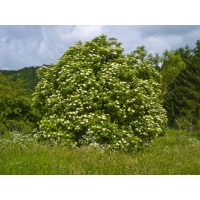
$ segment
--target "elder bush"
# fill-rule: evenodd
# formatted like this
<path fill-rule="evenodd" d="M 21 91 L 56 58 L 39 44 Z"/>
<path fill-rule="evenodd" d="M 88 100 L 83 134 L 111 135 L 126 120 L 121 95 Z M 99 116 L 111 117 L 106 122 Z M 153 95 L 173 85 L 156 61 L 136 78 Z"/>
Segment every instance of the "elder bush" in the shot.
<path fill-rule="evenodd" d="M 143 61 L 131 55 L 124 55 L 122 45 L 114 38 L 108 38 L 104 35 L 93 39 L 92 41 L 84 43 L 79 42 L 74 46 L 70 47 L 59 60 L 58 63 L 54 64 L 49 67 L 44 66 L 38 70 L 40 80 L 33 95 L 33 107 L 40 119 L 38 127 L 35 131 L 35 136 L 40 140 L 48 140 L 57 143 L 63 143 L 70 146 L 88 145 L 105 148 L 127 151 L 132 151 L 143 146 L 147 145 L 151 142 L 158 136 L 164 133 L 164 128 L 166 121 L 166 113 L 162 106 L 160 98 L 161 93 L 160 86 L 160 76 L 148 60 Z"/>

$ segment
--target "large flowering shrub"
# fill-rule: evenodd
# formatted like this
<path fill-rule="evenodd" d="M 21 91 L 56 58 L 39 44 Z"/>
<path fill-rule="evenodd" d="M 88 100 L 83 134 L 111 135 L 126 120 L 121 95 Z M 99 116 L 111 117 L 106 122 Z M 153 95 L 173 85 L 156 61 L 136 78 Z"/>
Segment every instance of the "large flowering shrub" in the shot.
<path fill-rule="evenodd" d="M 147 144 L 163 133 L 166 120 L 166 116 L 160 98 L 161 93 L 160 86 L 160 76 L 156 70 L 152 67 L 149 61 L 143 61 L 131 55 L 124 55 L 122 46 L 116 39 L 107 37 L 103 35 L 83 44 L 79 42 L 67 50 L 57 63 L 49 67 L 44 66 L 38 70 L 40 81 L 33 96 L 33 106 L 40 118 L 38 129 L 36 133 L 36 137 L 41 140 L 48 140 L 59 143 L 64 143 L 70 146 L 89 145 L 119 150 L 130 151 Z"/>

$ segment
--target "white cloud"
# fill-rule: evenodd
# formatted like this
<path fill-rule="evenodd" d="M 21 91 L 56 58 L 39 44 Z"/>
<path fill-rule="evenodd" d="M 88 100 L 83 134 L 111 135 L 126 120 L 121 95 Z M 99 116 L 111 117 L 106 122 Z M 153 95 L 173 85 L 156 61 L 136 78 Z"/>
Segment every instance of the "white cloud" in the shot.
<path fill-rule="evenodd" d="M 69 28 L 70 27 L 64 26 L 57 26 L 56 29 L 57 34 L 58 32 L 58 37 L 62 38 L 60 39 L 67 42 L 73 41 L 74 43 L 79 40 L 83 41 L 84 42 L 88 40 L 90 40 L 99 35 L 103 34 L 103 26 L 99 26 L 97 25 L 91 26 L 79 25 L 77 26 L 73 26 Z"/>
<path fill-rule="evenodd" d="M 165 49 L 169 49 L 170 47 L 169 43 L 164 39 L 165 38 L 152 36 L 147 38 L 146 38 L 144 42 L 145 44 L 146 42 L 146 46 L 152 54 L 153 53 L 160 52 L 160 50 L 164 51 Z"/>
<path fill-rule="evenodd" d="M 39 46 L 38 53 L 41 55 L 45 53 L 46 53 L 46 49 L 47 51 L 45 42 L 41 42 Z"/>
<path fill-rule="evenodd" d="M 175 49 L 181 47 L 182 43 L 182 40 L 180 36 L 171 35 L 169 36 L 152 36 L 145 38 L 144 43 L 147 49 L 152 53 L 161 53 L 165 51 L 166 49 L 170 50 Z"/>

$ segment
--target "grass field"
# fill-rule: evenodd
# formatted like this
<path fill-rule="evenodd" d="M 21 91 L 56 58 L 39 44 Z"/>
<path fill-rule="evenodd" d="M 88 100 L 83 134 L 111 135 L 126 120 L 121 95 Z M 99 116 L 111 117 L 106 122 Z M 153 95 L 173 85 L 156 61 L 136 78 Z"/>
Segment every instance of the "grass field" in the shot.
<path fill-rule="evenodd" d="M 200 141 L 198 133 L 190 135 L 186 132 L 182 131 L 179 140 L 177 140 L 178 131 L 174 130 L 168 130 L 167 135 L 156 140 L 151 148 L 144 152 L 129 154 L 117 152 L 110 152 L 97 149 L 91 149 L 84 147 L 77 149 L 70 150 L 64 147 L 58 146 L 52 146 L 47 144 L 35 142 L 30 136 L 21 134 L 16 132 L 0 136 L 0 174 L 3 175 L 78 175 L 188 175 L 186 174 L 195 175 L 200 174 Z"/>

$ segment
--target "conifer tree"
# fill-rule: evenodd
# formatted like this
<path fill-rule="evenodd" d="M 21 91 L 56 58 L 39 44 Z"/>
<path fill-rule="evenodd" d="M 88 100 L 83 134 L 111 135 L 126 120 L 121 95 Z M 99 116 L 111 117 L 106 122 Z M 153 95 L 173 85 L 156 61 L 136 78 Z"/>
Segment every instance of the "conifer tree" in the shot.
<path fill-rule="evenodd" d="M 167 111 L 168 115 L 169 122 L 171 125 L 175 125 L 177 119 L 180 118 L 185 118 L 188 124 L 193 125 L 197 127 L 198 123 L 198 121 L 200 118 L 200 41 L 197 41 L 196 46 L 194 49 L 190 49 L 187 45 L 185 48 L 180 48 L 176 51 L 180 54 L 186 65 L 186 68 L 180 72 L 180 73 L 172 84 L 170 84 L 169 91 L 171 94 L 168 99 L 165 100 L 165 107 Z"/>

